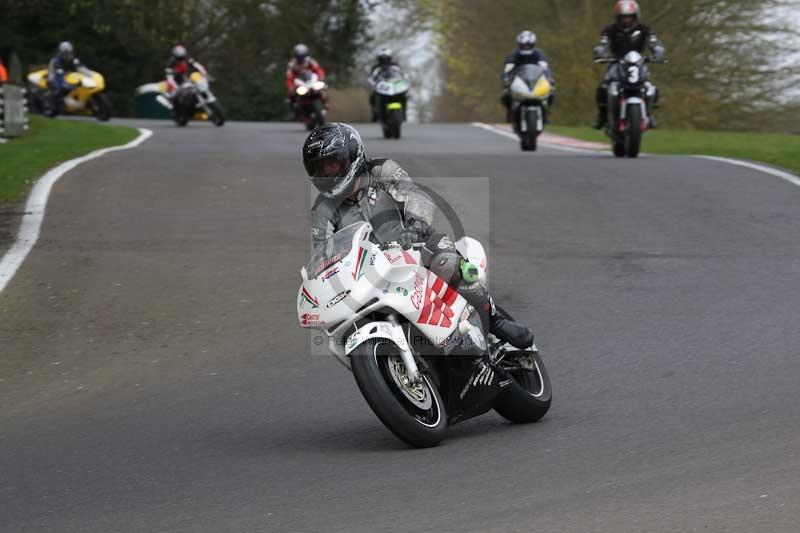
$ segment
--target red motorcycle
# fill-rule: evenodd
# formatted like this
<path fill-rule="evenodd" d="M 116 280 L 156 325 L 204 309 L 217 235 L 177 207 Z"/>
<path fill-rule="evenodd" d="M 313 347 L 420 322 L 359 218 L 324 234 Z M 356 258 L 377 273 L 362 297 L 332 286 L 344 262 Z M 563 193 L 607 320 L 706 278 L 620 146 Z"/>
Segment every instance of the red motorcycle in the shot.
<path fill-rule="evenodd" d="M 317 74 L 310 71 L 306 71 L 296 77 L 294 81 L 296 98 L 294 105 L 295 111 L 295 119 L 303 122 L 308 130 L 312 130 L 324 124 L 327 111 L 327 84 L 318 78 Z"/>

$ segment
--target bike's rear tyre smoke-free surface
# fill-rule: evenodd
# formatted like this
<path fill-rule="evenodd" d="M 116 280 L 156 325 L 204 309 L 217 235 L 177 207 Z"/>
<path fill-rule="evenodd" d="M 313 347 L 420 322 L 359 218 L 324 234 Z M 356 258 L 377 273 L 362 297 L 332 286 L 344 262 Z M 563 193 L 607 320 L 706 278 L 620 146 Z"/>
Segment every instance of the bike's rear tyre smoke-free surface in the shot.
<path fill-rule="evenodd" d="M 549 375 L 542 359 L 536 351 L 532 355 L 535 365 L 534 370 L 529 371 L 525 370 L 510 372 L 513 383 L 507 386 L 495 401 L 494 408 L 502 416 L 508 420 L 517 423 L 528 423 L 537 421 L 543 417 L 549 410 L 552 398 L 552 390 Z"/>

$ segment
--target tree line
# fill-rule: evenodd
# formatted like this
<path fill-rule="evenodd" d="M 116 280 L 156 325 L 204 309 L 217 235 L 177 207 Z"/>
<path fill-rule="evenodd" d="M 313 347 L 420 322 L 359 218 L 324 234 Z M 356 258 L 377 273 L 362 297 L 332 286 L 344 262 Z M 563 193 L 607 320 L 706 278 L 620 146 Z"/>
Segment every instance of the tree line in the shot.
<path fill-rule="evenodd" d="M 24 70 L 46 65 L 60 41 L 71 40 L 75 46 L 78 57 L 88 66 L 104 74 L 116 115 L 131 115 L 135 88 L 145 83 L 161 80 L 173 46 L 179 43 L 186 45 L 192 56 L 207 67 L 216 83 L 214 89 L 232 119 L 263 120 L 283 119 L 286 115 L 284 73 L 293 46 L 299 42 L 307 43 L 312 53 L 325 67 L 332 85 L 348 86 L 355 74 L 354 59 L 368 40 L 368 14 L 372 6 L 365 0 L 0 0 L 0 52 L 19 57 Z"/>
<path fill-rule="evenodd" d="M 438 58 L 438 69 L 427 59 L 409 73 L 416 86 L 417 105 L 423 119 L 445 121 L 502 120 L 500 72 L 504 58 L 515 47 L 514 38 L 523 28 L 535 31 L 551 62 L 559 86 L 553 120 L 562 124 L 587 124 L 595 114 L 594 92 L 604 69 L 591 62 L 591 47 L 599 38 L 601 28 L 612 21 L 613 0 L 305 0 L 0 0 L 0 53 L 20 58 L 23 70 L 45 65 L 61 40 L 72 40 L 82 61 L 104 74 L 117 115 L 131 115 L 135 87 L 161 78 L 172 47 L 177 43 L 185 44 L 196 59 L 207 66 L 216 82 L 215 90 L 232 119 L 271 120 L 286 118 L 284 72 L 293 44 L 304 41 L 327 70 L 333 87 L 360 86 L 374 46 L 391 41 L 399 45 L 398 56 L 428 49 Z M 658 115 L 666 126 L 706 129 L 800 131 L 800 99 L 800 35 L 785 16 L 798 0 L 640 0 L 644 22 L 653 27 L 668 49 L 669 64 L 651 66 L 653 78 L 661 90 L 663 106 Z"/>
<path fill-rule="evenodd" d="M 669 64 L 651 66 L 653 81 L 661 88 L 663 108 L 658 115 L 667 126 L 706 129 L 799 131 L 800 113 L 796 89 L 800 80 L 799 34 L 786 17 L 797 0 L 639 0 L 643 13 L 643 21 L 654 29 L 668 49 Z M 564 124 L 587 124 L 595 114 L 595 90 L 604 69 L 591 62 L 591 46 L 599 40 L 601 29 L 612 21 L 614 1 L 582 0 L 417 0 L 413 7 L 432 20 L 437 32 L 444 88 L 436 105 L 438 120 L 501 120 L 501 109 L 497 101 L 501 89 L 499 74 L 504 58 L 515 47 L 514 36 L 522 29 L 531 29 L 537 33 L 541 47 L 546 51 L 558 82 L 558 101 L 553 115 L 556 122 Z"/>

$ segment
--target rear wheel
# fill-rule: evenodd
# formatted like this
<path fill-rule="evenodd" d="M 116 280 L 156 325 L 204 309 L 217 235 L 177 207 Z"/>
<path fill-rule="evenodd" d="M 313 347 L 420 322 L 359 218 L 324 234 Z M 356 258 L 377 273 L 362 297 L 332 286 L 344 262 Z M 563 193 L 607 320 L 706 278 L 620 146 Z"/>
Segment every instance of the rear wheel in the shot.
<path fill-rule="evenodd" d="M 508 420 L 517 423 L 527 423 L 534 422 L 542 418 L 548 411 L 551 403 L 552 393 L 550 379 L 545 366 L 538 352 L 522 352 L 514 357 L 514 362 L 519 362 L 523 369 L 511 370 L 507 373 L 513 380 L 497 398 L 494 403 L 495 410 L 502 416 Z"/>
<path fill-rule="evenodd" d="M 215 102 L 208 104 L 208 106 L 210 113 L 210 120 L 215 126 L 220 127 L 225 123 L 225 117 L 224 112 L 220 104 L 215 101 Z"/>
<path fill-rule="evenodd" d="M 96 93 L 91 98 L 89 102 L 92 113 L 99 121 L 106 121 L 110 120 L 112 113 L 111 104 L 107 96 L 103 93 Z"/>
<path fill-rule="evenodd" d="M 632 158 L 638 157 L 640 150 L 642 135 L 642 126 L 641 128 L 642 116 L 641 108 L 638 104 L 628 105 L 627 114 L 628 127 L 625 133 L 625 150 L 627 157 Z"/>
<path fill-rule="evenodd" d="M 373 411 L 385 426 L 400 439 L 416 448 L 434 447 L 445 437 L 447 426 L 447 417 L 442 397 L 433 382 L 423 374 L 421 384 L 409 384 L 398 346 L 386 339 L 374 339 L 357 347 L 351 355 L 351 366 L 357 384 L 362 394 Z"/>

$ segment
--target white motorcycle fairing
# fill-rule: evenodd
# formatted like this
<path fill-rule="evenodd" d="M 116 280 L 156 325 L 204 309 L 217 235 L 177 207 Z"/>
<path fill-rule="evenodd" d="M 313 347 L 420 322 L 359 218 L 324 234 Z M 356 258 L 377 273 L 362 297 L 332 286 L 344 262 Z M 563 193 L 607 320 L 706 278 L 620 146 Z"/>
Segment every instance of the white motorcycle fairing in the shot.
<path fill-rule="evenodd" d="M 353 224 L 339 231 L 323 243 L 301 273 L 303 281 L 298 293 L 297 313 L 300 326 L 319 330 L 328 335 L 328 346 L 333 355 L 350 369 L 348 355 L 360 345 L 374 338 L 387 338 L 399 347 L 411 375 L 416 368 L 407 340 L 409 333 L 398 323 L 378 321 L 358 325 L 358 320 L 379 310 L 392 310 L 412 324 L 437 348 L 443 347 L 472 309 L 463 297 L 420 263 L 420 253 L 415 250 L 404 250 L 395 243 L 382 250 L 380 246 L 369 241 L 373 226 L 366 222 Z M 456 245 L 460 253 L 478 267 L 480 281 L 485 282 L 487 269 L 486 255 L 480 243 L 465 236 Z M 345 337 L 355 327 L 356 331 Z"/>

